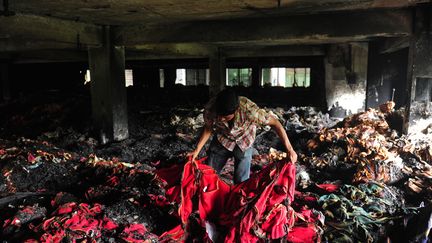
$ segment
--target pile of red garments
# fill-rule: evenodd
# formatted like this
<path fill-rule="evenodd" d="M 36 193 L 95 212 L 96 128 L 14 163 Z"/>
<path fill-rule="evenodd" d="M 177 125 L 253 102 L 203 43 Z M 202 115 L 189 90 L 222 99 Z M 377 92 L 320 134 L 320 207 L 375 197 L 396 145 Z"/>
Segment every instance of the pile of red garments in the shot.
<path fill-rule="evenodd" d="M 171 168 L 157 171 L 158 176 L 167 181 L 168 187 L 167 194 L 170 199 L 181 203 L 178 212 L 182 224 L 161 235 L 160 240 L 164 242 L 177 241 L 184 241 L 203 238 L 207 241 L 246 242 L 257 242 L 261 240 L 268 240 L 284 238 L 291 242 L 318 242 L 320 237 L 320 228 L 318 224 L 323 221 L 319 214 L 312 210 L 305 208 L 298 213 L 290 206 L 294 199 L 295 185 L 295 166 L 286 160 L 274 162 L 270 164 L 260 172 L 255 174 L 248 180 L 236 185 L 230 185 L 221 180 L 212 168 L 202 163 L 205 159 L 197 161 L 190 161 L 185 164 L 181 178 L 180 166 L 175 166 Z"/>
<path fill-rule="evenodd" d="M 36 228 L 37 231 L 41 229 L 46 233 L 41 236 L 41 241 L 48 242 L 57 242 L 63 240 L 71 240 L 69 241 L 97 239 L 101 237 L 101 233 L 103 229 L 111 230 L 117 227 L 116 224 L 108 219 L 99 219 L 102 211 L 102 206 L 98 204 L 91 205 L 84 203 L 79 204 L 75 202 L 72 202 L 61 205 L 52 215 L 52 217 L 44 221 L 41 225 Z"/>
<path fill-rule="evenodd" d="M 30 230 L 41 236 L 38 240 L 29 238 L 25 242 L 38 242 L 39 239 L 42 242 L 80 242 L 84 241 L 89 242 L 97 242 L 101 239 L 106 239 L 112 236 L 112 239 L 119 238 L 127 242 L 145 242 L 149 240 L 157 241 L 158 237 L 148 231 L 144 225 L 135 223 L 133 224 L 122 226 L 119 225 L 111 219 L 105 216 L 103 212 L 104 206 L 98 203 L 90 204 L 85 203 L 69 202 L 57 206 L 57 201 L 62 201 L 60 193 L 51 203 L 54 208 L 58 208 L 50 215 L 52 216 L 45 219 L 46 209 L 40 210 L 34 207 L 27 207 L 20 211 L 13 217 L 5 221 L 3 226 L 5 231 L 12 227 L 20 227 L 24 225 Z M 41 223 L 36 224 L 32 221 L 39 218 L 45 218 Z M 26 224 L 28 222 L 32 223 Z"/>

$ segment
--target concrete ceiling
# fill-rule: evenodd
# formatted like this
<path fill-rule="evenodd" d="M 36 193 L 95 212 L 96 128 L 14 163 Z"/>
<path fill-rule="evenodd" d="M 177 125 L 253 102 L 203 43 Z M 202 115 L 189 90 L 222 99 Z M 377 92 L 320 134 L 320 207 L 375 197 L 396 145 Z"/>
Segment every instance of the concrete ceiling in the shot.
<path fill-rule="evenodd" d="M 368 9 L 401 8 L 411 6 L 421 2 L 429 2 L 429 0 L 209 0 L 205 1 L 199 0 L 184 0 L 180 1 L 170 0 L 56 0 L 11 0 L 9 4 L 9 10 L 17 13 L 39 15 L 95 24 L 112 25 L 139 25 L 153 23 L 159 23 L 240 18 L 249 17 L 272 17 L 326 12 L 360 10 Z"/>
<path fill-rule="evenodd" d="M 220 48 L 240 47 L 245 49 L 236 49 L 236 55 L 268 55 L 269 51 L 266 46 L 279 46 L 273 55 L 291 55 L 299 53 L 288 46 L 313 45 L 366 41 L 376 38 L 406 38 L 412 34 L 412 7 L 422 3 L 431 3 L 432 0 L 205 0 L 62 0 L 0 0 L 5 7 L 0 7 L 0 59 L 28 59 L 33 60 L 39 57 L 48 60 L 81 60 L 87 57 L 87 48 L 98 47 L 104 44 L 104 36 L 109 32 L 115 45 L 124 46 L 132 59 L 141 59 L 162 57 L 171 58 L 207 57 Z M 315 49 L 306 49 L 301 54 L 317 55 Z"/>

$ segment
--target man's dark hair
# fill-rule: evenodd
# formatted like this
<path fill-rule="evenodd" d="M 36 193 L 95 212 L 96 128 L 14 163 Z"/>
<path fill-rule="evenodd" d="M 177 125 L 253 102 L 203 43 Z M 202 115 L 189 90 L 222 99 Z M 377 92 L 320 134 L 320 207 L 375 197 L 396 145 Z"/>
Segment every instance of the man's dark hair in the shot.
<path fill-rule="evenodd" d="M 218 93 L 218 94 L 216 98 L 215 105 L 216 114 L 221 116 L 225 116 L 229 115 L 234 114 L 237 109 L 239 106 L 239 98 L 237 94 L 231 89 L 225 89 Z"/>

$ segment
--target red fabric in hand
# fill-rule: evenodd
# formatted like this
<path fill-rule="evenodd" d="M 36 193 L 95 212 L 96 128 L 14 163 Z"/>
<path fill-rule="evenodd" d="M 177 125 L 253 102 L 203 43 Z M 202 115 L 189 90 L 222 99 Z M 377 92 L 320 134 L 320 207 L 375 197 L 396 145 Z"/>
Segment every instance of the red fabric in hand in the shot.
<path fill-rule="evenodd" d="M 197 161 L 191 161 L 185 164 L 181 184 L 179 215 L 184 227 L 179 226 L 161 235 L 160 241 L 182 241 L 187 234 L 183 229 L 188 229 L 188 220 L 192 213 L 198 212 L 200 223 L 204 230 L 206 220 L 228 229 L 228 233 L 225 237 L 225 242 L 257 242 L 260 238 L 267 239 L 278 239 L 288 234 L 295 222 L 295 213 L 289 204 L 294 200 L 295 178 L 295 166 L 287 161 L 280 161 L 271 164 L 245 182 L 231 186 L 222 181 L 211 167 L 202 163 L 204 159 Z M 168 191 L 176 191 L 170 187 Z"/>

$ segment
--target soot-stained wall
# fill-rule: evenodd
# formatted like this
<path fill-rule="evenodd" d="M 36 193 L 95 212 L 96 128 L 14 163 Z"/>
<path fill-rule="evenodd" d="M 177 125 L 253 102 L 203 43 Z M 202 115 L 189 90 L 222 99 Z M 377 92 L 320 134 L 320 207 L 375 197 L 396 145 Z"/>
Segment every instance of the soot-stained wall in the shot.
<path fill-rule="evenodd" d="M 410 92 L 410 98 L 411 102 L 409 106 L 409 120 L 408 133 L 417 133 L 430 134 L 432 126 L 432 44 L 432 5 L 427 8 L 416 11 L 416 21 L 414 37 L 411 41 L 411 51 L 409 57 L 411 61 L 410 66 L 411 75 L 410 80 L 412 84 Z"/>
<path fill-rule="evenodd" d="M 367 78 L 368 54 L 368 43 L 352 43 L 348 44 L 330 45 L 327 49 L 327 54 L 324 61 L 325 67 L 325 90 L 328 110 L 332 116 L 341 117 L 351 114 L 356 113 L 365 109 L 366 88 Z"/>
<path fill-rule="evenodd" d="M 407 94 L 406 90 L 407 86 L 408 52 L 408 47 L 394 52 L 388 53 L 380 53 L 380 49 L 381 43 L 377 42 L 371 42 L 369 50 L 369 63 L 368 76 L 367 99 L 367 107 L 375 107 L 392 99 L 393 91 L 394 88 L 394 96 L 393 100 L 398 108 L 405 106 L 407 101 Z"/>

